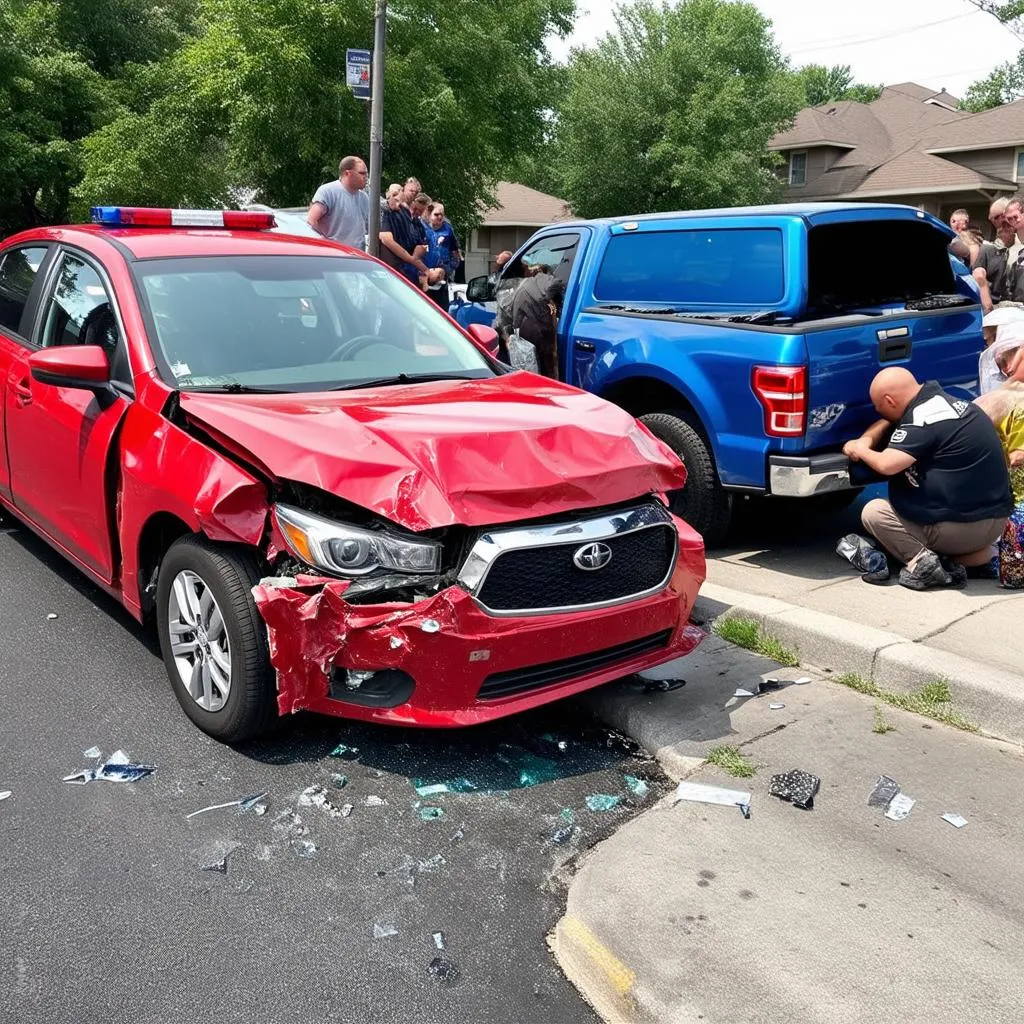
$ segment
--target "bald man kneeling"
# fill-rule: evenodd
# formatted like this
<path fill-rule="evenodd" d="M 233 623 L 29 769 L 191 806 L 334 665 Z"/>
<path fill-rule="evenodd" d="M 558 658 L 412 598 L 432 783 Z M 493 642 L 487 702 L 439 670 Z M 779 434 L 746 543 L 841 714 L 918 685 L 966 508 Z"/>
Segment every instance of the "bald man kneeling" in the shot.
<path fill-rule="evenodd" d="M 844 445 L 844 454 L 888 478 L 889 500 L 873 499 L 862 510 L 862 524 L 887 551 L 906 566 L 899 574 L 899 584 L 915 590 L 964 585 L 968 568 L 988 566 L 1013 505 L 1006 464 L 997 433 L 988 418 L 976 406 L 946 393 L 934 382 L 921 385 L 907 369 L 892 367 L 878 373 L 871 384 L 870 399 L 881 418 L 861 437 Z M 870 582 L 882 582 L 891 576 L 887 568 L 863 577 Z"/>

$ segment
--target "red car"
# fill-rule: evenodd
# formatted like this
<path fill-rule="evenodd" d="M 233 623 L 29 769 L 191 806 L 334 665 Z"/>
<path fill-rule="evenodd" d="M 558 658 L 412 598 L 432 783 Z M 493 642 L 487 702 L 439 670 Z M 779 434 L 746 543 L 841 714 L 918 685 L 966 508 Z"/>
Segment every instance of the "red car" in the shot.
<path fill-rule="evenodd" d="M 668 512 L 663 494 L 684 484 L 685 470 L 673 454 L 622 410 L 575 388 L 507 368 L 490 357 L 495 332 L 479 326 L 466 333 L 403 279 L 369 256 L 322 241 L 271 234 L 272 214 L 100 207 L 89 225 L 30 230 L 0 244 L 0 505 L 31 527 L 142 621 L 154 620 L 172 687 L 186 713 L 205 732 L 229 743 L 257 735 L 280 716 L 302 709 L 386 723 L 428 726 L 469 725 L 522 710 L 672 659 L 691 650 L 700 636 L 686 623 L 705 571 L 701 538 Z"/>

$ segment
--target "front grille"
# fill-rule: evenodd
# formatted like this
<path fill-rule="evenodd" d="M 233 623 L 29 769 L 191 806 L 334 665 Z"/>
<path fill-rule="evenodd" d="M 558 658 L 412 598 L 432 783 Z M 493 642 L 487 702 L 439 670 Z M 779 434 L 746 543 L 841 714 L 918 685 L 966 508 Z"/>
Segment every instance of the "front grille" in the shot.
<path fill-rule="evenodd" d="M 572 558 L 581 546 L 580 542 L 508 550 L 497 556 L 476 596 L 484 607 L 494 612 L 535 611 L 601 604 L 625 599 L 654 589 L 666 581 L 672 569 L 676 546 L 676 533 L 673 525 L 661 524 L 603 540 L 612 551 L 611 561 L 602 569 L 587 571 L 576 566 Z"/>
<path fill-rule="evenodd" d="M 601 650 L 541 665 L 493 674 L 486 678 L 478 694 L 479 700 L 491 700 L 523 693 L 589 674 L 604 668 L 665 647 L 669 642 L 672 633 L 670 629 L 646 637 Z"/>

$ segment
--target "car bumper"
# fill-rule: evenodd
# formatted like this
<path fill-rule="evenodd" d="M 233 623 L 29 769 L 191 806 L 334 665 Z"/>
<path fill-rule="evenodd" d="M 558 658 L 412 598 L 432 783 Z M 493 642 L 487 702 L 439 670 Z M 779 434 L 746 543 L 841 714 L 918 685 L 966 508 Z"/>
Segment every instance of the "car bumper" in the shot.
<path fill-rule="evenodd" d="M 676 566 L 668 585 L 655 595 L 605 609 L 530 616 L 496 617 L 486 613 L 469 593 L 456 585 L 415 604 L 351 605 L 344 600 L 346 582 L 302 576 L 294 586 L 266 580 L 253 589 L 257 607 L 267 626 L 271 657 L 278 678 L 278 706 L 281 714 L 304 710 L 395 725 L 441 727 L 473 725 L 523 711 L 660 664 L 691 652 L 704 635 L 689 623 L 689 614 L 705 575 L 704 547 L 698 535 L 677 519 L 680 542 Z M 375 673 L 377 680 L 402 676 L 412 683 L 411 692 L 396 690 L 401 701 L 391 706 L 366 704 L 367 695 L 344 688 L 347 670 Z M 370 676 L 364 684 L 372 695 L 376 677 Z"/>
<path fill-rule="evenodd" d="M 845 455 L 837 453 L 806 456 L 769 456 L 769 492 L 775 496 L 804 498 L 851 489 L 849 461 Z"/>

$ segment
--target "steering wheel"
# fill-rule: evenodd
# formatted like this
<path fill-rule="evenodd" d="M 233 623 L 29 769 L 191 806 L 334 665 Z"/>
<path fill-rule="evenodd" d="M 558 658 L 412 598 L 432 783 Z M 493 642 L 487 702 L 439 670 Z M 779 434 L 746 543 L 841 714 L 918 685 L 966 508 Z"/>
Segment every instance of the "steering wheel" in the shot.
<path fill-rule="evenodd" d="M 363 348 L 372 345 L 382 345 L 402 351 L 399 347 L 375 335 L 364 334 L 355 336 L 344 341 L 328 356 L 328 361 L 334 361 L 346 357 L 352 356 Z"/>

